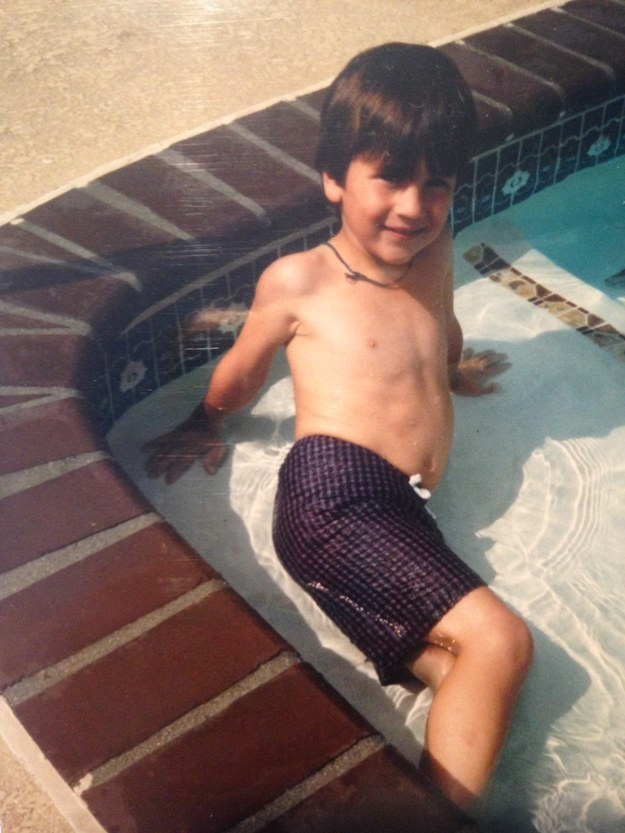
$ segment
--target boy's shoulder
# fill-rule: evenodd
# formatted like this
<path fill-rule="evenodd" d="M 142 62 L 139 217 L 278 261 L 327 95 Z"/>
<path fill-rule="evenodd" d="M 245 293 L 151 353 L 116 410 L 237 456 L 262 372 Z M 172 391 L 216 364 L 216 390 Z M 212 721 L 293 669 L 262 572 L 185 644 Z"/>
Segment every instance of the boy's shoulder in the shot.
<path fill-rule="evenodd" d="M 312 249 L 282 256 L 275 261 L 266 268 L 259 279 L 258 288 L 265 293 L 280 293 L 283 297 L 305 295 L 315 290 L 323 274 L 324 256 L 321 247 L 319 246 Z"/>

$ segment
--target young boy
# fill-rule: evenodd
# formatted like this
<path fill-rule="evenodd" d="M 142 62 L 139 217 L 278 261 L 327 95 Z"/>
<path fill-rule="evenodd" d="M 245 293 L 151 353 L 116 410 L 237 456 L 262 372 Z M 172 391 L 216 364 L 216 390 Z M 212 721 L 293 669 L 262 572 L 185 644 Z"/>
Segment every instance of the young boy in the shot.
<path fill-rule="evenodd" d="M 281 468 L 274 517 L 274 546 L 286 569 L 373 662 L 383 685 L 398 681 L 406 669 L 433 688 L 423 765 L 440 788 L 463 809 L 469 809 L 488 781 L 506 734 L 516 699 L 531 664 L 532 642 L 527 628 L 446 545 L 425 503 L 443 473 L 452 442 L 453 418 L 450 390 L 476 396 L 498 388 L 486 379 L 505 368 L 505 357 L 491 351 L 462 357 L 462 331 L 453 311 L 452 242 L 447 222 L 458 170 L 468 161 L 475 121 L 471 94 L 452 62 L 432 48 L 405 44 L 389 44 L 366 51 L 352 60 L 331 86 L 323 110 L 318 160 L 325 196 L 340 211 L 341 229 L 329 243 L 276 261 L 261 276 L 249 315 L 233 348 L 218 362 L 203 404 L 184 425 L 156 441 L 147 471 L 172 481 L 199 456 L 210 474 L 218 468 L 227 453 L 220 434 L 226 415 L 250 402 L 262 387 L 276 351 L 285 348 L 294 384 L 296 412 L 295 443 Z"/>

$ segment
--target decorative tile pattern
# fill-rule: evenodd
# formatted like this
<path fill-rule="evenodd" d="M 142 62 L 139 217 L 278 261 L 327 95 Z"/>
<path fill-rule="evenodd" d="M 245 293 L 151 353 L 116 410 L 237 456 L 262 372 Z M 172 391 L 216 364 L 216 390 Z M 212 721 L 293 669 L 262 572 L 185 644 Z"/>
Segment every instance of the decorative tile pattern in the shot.
<path fill-rule="evenodd" d="M 596 344 L 620 361 L 625 361 L 625 335 L 597 315 L 577 305 L 551 290 L 515 268 L 497 254 L 495 250 L 486 244 L 479 244 L 466 251 L 463 256 L 480 274 L 508 288 L 520 297 L 541 308 L 557 318 L 563 323 L 589 338 Z"/>
<path fill-rule="evenodd" d="M 532 196 L 536 192 L 564 179 L 575 172 L 615 158 L 625 152 L 625 131 L 623 124 L 625 113 L 625 96 L 620 95 L 596 107 L 551 125 L 545 129 L 527 134 L 475 158 L 458 185 L 452 216 L 454 232 L 458 232 L 475 222 L 482 220 Z"/>

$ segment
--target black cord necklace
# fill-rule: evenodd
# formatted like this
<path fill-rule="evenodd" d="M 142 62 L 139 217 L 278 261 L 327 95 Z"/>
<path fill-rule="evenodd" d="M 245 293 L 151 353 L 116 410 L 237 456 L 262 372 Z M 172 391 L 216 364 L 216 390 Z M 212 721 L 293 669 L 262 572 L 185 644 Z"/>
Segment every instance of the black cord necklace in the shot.
<path fill-rule="evenodd" d="M 345 274 L 346 279 L 352 283 L 361 281 L 386 289 L 393 289 L 398 288 L 399 284 L 403 281 L 408 274 L 412 265 L 414 257 L 412 258 L 399 278 L 389 283 L 385 283 L 371 278 L 361 273 L 354 270 L 350 266 L 337 250 L 329 241 L 325 241 L 324 245 L 328 247 L 336 256 L 343 266 L 348 270 Z"/>

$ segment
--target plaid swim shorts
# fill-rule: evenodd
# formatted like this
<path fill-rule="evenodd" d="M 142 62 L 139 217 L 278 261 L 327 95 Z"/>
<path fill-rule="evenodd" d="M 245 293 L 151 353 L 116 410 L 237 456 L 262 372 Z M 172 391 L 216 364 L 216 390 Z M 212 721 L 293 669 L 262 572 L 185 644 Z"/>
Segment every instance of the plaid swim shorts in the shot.
<path fill-rule="evenodd" d="M 276 552 L 286 570 L 341 630 L 372 661 L 383 686 L 399 681 L 405 676 L 405 662 L 441 618 L 466 594 L 486 583 L 447 546 L 423 498 L 411 484 L 415 482 L 379 455 L 354 443 L 327 436 L 316 435 L 302 438 L 293 445 L 280 470 L 274 513 L 273 535 Z"/>

